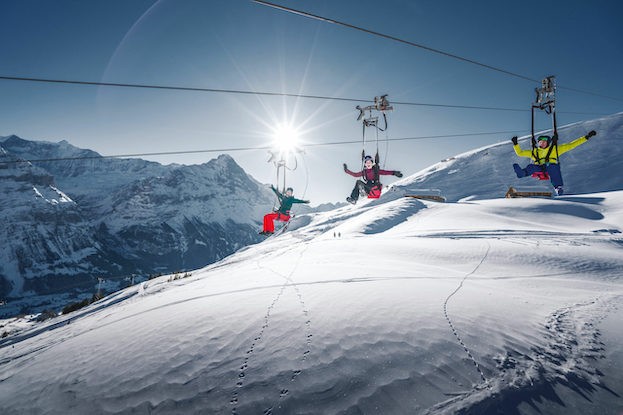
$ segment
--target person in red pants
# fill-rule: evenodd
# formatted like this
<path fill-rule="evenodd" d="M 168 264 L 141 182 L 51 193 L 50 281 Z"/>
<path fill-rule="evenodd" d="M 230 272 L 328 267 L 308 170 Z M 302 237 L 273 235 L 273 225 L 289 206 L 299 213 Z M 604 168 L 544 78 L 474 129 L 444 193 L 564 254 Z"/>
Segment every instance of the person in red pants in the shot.
<path fill-rule="evenodd" d="M 271 188 L 278 198 L 279 199 L 280 207 L 276 211 L 266 214 L 263 221 L 263 229 L 259 234 L 266 235 L 270 235 L 274 233 L 274 220 L 278 220 L 284 222 L 290 221 L 290 210 L 294 203 L 303 203 L 307 204 L 311 201 L 297 199 L 293 197 L 293 190 L 290 186 L 286 189 L 285 193 L 281 193 L 271 185 Z"/>

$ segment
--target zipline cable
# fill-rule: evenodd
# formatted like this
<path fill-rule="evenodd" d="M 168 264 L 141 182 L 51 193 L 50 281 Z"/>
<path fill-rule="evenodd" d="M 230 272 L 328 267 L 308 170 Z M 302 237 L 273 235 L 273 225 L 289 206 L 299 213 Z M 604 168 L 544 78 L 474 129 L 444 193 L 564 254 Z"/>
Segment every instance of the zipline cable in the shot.
<path fill-rule="evenodd" d="M 252 0 L 253 2 L 280 10 L 312 19 L 342 26 L 394 41 L 423 49 L 435 53 L 476 65 L 499 72 L 519 78 L 533 82 L 539 82 L 539 80 L 499 68 L 457 55 L 410 41 L 357 26 L 336 20 L 324 17 L 307 12 L 279 5 L 262 0 Z"/>
<path fill-rule="evenodd" d="M 475 65 L 504 74 L 537 83 L 541 81 L 524 75 L 500 68 L 471 59 L 467 58 L 437 49 L 421 44 L 406 40 L 390 35 L 385 34 L 358 26 L 307 12 L 272 3 L 262 0 L 251 0 L 255 3 L 312 19 L 321 21 L 337 25 L 364 32 L 369 34 L 387 39 L 419 48 L 448 57 Z M 564 89 L 571 91 L 619 101 L 623 101 L 623 99 L 573 88 L 558 87 Z"/>
<path fill-rule="evenodd" d="M 40 78 L 12 76 L 0 75 L 0 80 L 43 83 L 47 83 L 65 85 L 74 85 L 129 88 L 162 90 L 196 92 L 218 93 L 248 95 L 310 99 L 341 101 L 346 102 L 361 102 L 365 103 L 370 100 L 354 98 L 316 95 L 285 93 L 265 91 L 254 91 L 234 89 L 225 89 L 168 85 L 102 82 L 62 79 Z M 526 112 L 531 111 L 527 109 L 496 107 L 443 104 L 412 102 L 393 102 L 398 105 L 409 106 L 420 106 L 446 108 L 466 109 L 500 111 L 521 112 Z M 602 113 L 580 112 L 563 112 L 567 114 L 586 115 L 607 115 Z"/>
<path fill-rule="evenodd" d="M 141 153 L 132 153 L 112 155 L 83 156 L 37 159 L 0 160 L 0 165 L 23 163 L 48 162 L 86 160 L 97 160 L 115 158 L 128 158 L 146 156 L 180 155 L 187 154 L 214 153 L 224 153 L 242 151 L 267 150 L 272 148 L 272 146 L 245 147 L 240 147 L 213 149 L 194 150 L 159 152 Z M 510 134 L 525 131 L 523 130 L 510 130 L 508 131 L 482 132 L 441 135 L 393 138 L 388 138 L 387 141 L 400 141 L 417 140 L 466 137 L 470 136 Z M 350 141 L 339 141 L 303 144 L 300 147 L 313 147 L 354 144 L 361 143 L 361 140 L 352 140 Z"/>
<path fill-rule="evenodd" d="M 90 86 L 100 86 L 147 89 L 155 89 L 181 91 L 200 92 L 223 93 L 250 95 L 257 95 L 301 98 L 318 99 L 327 100 L 327 99 L 352 102 L 352 101 L 363 102 L 368 102 L 365 100 L 360 100 L 347 98 L 297 94 L 272 92 L 254 91 L 231 89 L 225 89 L 175 86 L 146 84 L 125 83 L 107 82 L 85 81 L 62 79 L 38 78 L 0 75 L 0 80 L 20 81 L 46 83 L 64 84 Z"/>

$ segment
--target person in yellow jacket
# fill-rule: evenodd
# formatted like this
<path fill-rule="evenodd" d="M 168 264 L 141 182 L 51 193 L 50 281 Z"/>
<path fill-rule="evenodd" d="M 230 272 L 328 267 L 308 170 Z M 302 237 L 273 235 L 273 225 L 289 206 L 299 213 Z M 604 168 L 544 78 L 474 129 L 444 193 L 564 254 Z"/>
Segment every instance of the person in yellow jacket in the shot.
<path fill-rule="evenodd" d="M 596 135 L 596 131 L 592 130 L 587 134 L 568 143 L 557 145 L 558 136 L 554 134 L 553 139 L 546 135 L 539 136 L 537 140 L 537 146 L 531 150 L 522 150 L 518 143 L 516 136 L 511 139 L 515 153 L 521 157 L 530 157 L 533 162 L 522 169 L 517 163 L 512 164 L 518 178 L 529 176 L 540 172 L 547 173 L 555 190 L 557 195 L 563 195 L 563 181 L 558 161 L 558 157 L 562 154 L 588 141 L 591 137 Z"/>

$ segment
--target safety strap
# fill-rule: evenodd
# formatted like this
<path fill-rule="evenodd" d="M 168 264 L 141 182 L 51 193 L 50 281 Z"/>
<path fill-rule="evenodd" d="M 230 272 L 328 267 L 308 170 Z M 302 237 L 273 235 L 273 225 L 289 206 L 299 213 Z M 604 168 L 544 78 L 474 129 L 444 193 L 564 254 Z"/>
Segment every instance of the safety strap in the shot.
<path fill-rule="evenodd" d="M 379 171 L 380 167 L 380 159 L 378 149 L 378 139 L 377 141 L 377 148 L 375 156 L 375 165 L 373 166 L 374 178 L 374 183 L 380 185 L 380 176 Z"/>
<path fill-rule="evenodd" d="M 536 145 L 534 144 L 533 143 L 532 151 L 532 155 L 534 160 L 537 165 L 540 164 L 540 158 L 536 149 Z"/>
<path fill-rule="evenodd" d="M 554 76 L 548 76 L 542 80 L 541 88 L 535 88 L 536 96 L 535 102 L 532 106 L 532 123 L 531 134 L 532 154 L 533 158 L 537 164 L 541 164 L 541 160 L 544 160 L 542 166 L 545 171 L 545 164 L 549 163 L 551 154 L 554 148 L 556 149 L 556 162 L 560 165 L 557 141 L 558 136 L 557 127 L 557 122 L 555 108 L 555 92 L 556 88 Z M 553 142 L 548 151 L 544 159 L 540 159 L 534 132 L 534 110 L 536 109 L 543 110 L 547 115 L 551 116 L 553 133 L 552 138 Z"/>
<path fill-rule="evenodd" d="M 543 159 L 540 158 L 539 155 L 537 148 L 533 148 L 532 153 L 534 159 L 535 159 L 535 164 L 544 166 L 545 164 L 550 162 L 550 157 L 553 150 L 556 149 L 556 160 L 558 164 L 558 148 L 557 143 L 553 144 L 549 147 L 548 151 Z M 541 164 L 540 161 L 543 160 L 543 164 Z"/>
<path fill-rule="evenodd" d="M 557 149 L 557 144 L 552 144 L 548 150 L 548 151 L 545 157 L 545 162 L 548 163 L 549 163 L 550 159 L 549 161 L 552 151 L 554 148 L 555 146 Z"/>
<path fill-rule="evenodd" d="M 357 105 L 355 109 L 359 110 L 357 121 L 363 121 L 362 124 L 362 166 L 361 170 L 364 171 L 365 167 L 366 128 L 367 127 L 375 127 L 376 137 L 375 141 L 376 145 L 375 168 L 374 167 L 375 177 L 375 182 L 378 182 L 379 156 L 379 131 L 384 132 L 387 130 L 388 126 L 386 111 L 392 111 L 393 109 L 387 98 L 387 94 L 374 98 L 374 104 L 364 107 Z M 372 111 L 379 111 L 383 116 L 384 128 L 379 127 L 378 116 L 372 116 Z M 370 115 L 366 119 L 366 112 Z M 364 181 L 366 181 L 364 176 Z"/>

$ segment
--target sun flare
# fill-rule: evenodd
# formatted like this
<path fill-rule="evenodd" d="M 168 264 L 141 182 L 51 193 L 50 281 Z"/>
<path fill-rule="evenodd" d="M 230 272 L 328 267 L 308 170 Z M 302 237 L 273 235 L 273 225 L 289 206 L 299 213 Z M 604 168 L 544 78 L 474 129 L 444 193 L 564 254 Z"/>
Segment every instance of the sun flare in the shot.
<path fill-rule="evenodd" d="M 273 144 L 276 149 L 283 153 L 287 153 L 292 152 L 296 150 L 299 144 L 299 133 L 297 129 L 290 125 L 286 124 L 279 124 L 273 133 Z"/>

